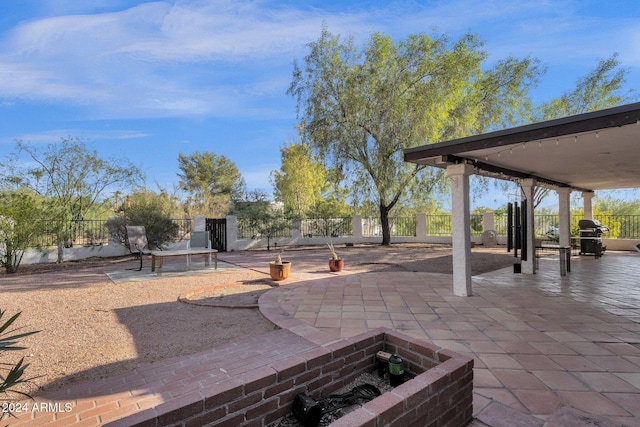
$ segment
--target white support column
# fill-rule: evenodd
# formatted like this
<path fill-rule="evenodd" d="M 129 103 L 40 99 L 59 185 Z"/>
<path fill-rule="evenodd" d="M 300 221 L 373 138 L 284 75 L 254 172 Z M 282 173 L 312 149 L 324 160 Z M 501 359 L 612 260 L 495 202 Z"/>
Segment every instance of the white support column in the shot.
<path fill-rule="evenodd" d="M 238 236 L 238 229 L 237 216 L 232 215 L 228 215 L 226 218 L 226 231 L 227 251 L 231 251 L 239 249 L 237 244 Z"/>
<path fill-rule="evenodd" d="M 415 218 L 416 216 L 416 237 L 418 241 L 424 240 L 426 237 L 426 214 L 424 213 L 416 213 Z"/>
<path fill-rule="evenodd" d="M 470 244 L 471 240 L 470 231 L 470 218 L 469 175 L 473 172 L 473 168 L 469 165 L 463 164 L 452 165 L 447 167 L 447 173 L 451 179 L 452 195 L 452 235 L 453 257 L 453 289 L 454 295 L 461 296 L 468 296 L 472 295 Z"/>
<path fill-rule="evenodd" d="M 570 201 L 571 189 L 566 187 L 556 189 L 558 194 L 559 202 L 559 206 L 558 210 L 559 214 L 559 245 L 564 246 L 570 246 L 571 242 L 571 216 Z"/>
<path fill-rule="evenodd" d="M 592 220 L 593 219 L 593 215 L 592 200 L 594 196 L 594 192 L 582 192 L 583 204 L 584 215 L 584 219 L 588 219 Z"/>
<path fill-rule="evenodd" d="M 352 236 L 353 242 L 359 242 L 357 241 L 363 237 L 362 217 L 359 215 L 354 215 L 352 218 Z"/>
<path fill-rule="evenodd" d="M 535 274 L 535 234 L 534 211 L 533 203 L 535 186 L 536 182 L 535 179 L 524 179 L 520 181 L 523 194 L 523 199 L 527 201 L 527 209 L 525 221 L 526 224 L 527 234 L 526 238 L 527 260 L 522 262 L 522 273 L 527 274 Z"/>

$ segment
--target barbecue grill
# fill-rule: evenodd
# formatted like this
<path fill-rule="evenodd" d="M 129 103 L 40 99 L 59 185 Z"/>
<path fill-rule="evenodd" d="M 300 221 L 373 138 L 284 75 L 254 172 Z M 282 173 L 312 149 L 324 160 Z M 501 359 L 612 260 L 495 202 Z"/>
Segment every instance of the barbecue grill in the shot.
<path fill-rule="evenodd" d="M 606 249 L 602 244 L 602 234 L 609 232 L 609 228 L 596 220 L 584 219 L 579 221 L 580 241 L 580 255 L 585 254 L 592 254 L 596 257 L 603 255 Z"/>

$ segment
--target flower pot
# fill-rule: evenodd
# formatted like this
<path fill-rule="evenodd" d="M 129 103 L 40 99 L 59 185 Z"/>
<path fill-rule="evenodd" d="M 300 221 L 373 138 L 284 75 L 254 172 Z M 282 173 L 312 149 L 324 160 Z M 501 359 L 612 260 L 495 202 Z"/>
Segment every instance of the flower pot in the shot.
<path fill-rule="evenodd" d="M 344 267 L 344 260 L 342 259 L 330 259 L 329 262 L 329 267 L 331 272 L 340 272 Z"/>
<path fill-rule="evenodd" d="M 270 269 L 270 275 L 273 280 L 277 281 L 284 280 L 288 278 L 290 272 L 291 262 L 287 261 L 282 261 L 281 265 L 274 261 L 269 263 Z"/>

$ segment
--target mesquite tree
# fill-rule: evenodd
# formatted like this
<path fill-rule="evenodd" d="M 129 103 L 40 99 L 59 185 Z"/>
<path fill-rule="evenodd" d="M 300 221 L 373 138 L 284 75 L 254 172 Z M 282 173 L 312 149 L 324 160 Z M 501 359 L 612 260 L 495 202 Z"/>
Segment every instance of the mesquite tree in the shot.
<path fill-rule="evenodd" d="M 374 201 L 378 205 L 383 234 L 382 245 L 390 244 L 389 213 L 403 197 L 410 194 L 430 192 L 443 182 L 443 173 L 416 164 L 404 163 L 402 149 L 459 137 L 516 122 L 522 113 L 529 113 L 528 89 L 535 81 L 540 72 L 536 60 L 508 58 L 494 62 L 487 70 L 482 66 L 489 55 L 481 49 L 483 44 L 473 35 L 465 35 L 453 43 L 444 36 L 432 38 L 425 34 L 410 35 L 406 40 L 395 42 L 389 37 L 378 33 L 374 33 L 361 51 L 356 48 L 352 39 L 343 40 L 323 29 L 320 38 L 310 44 L 304 67 L 294 64 L 293 79 L 288 93 L 297 99 L 300 125 L 305 141 L 329 162 L 342 171 L 351 182 L 355 195 Z"/>

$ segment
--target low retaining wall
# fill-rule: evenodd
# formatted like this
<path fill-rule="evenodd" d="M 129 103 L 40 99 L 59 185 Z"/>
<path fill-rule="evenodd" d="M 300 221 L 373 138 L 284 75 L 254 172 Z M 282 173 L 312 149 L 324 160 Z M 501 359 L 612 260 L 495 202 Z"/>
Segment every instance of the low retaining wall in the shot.
<path fill-rule="evenodd" d="M 416 376 L 331 424 L 335 427 L 374 426 L 422 427 L 427 426 L 462 426 L 472 419 L 472 399 L 473 359 L 466 357 L 396 331 L 380 328 L 351 338 L 324 345 L 265 367 L 258 368 L 243 374 L 241 378 L 233 378 L 203 389 L 195 396 L 187 400 L 171 401 L 106 425 L 113 427 L 120 426 L 200 426 L 207 425 L 225 427 L 250 426 L 263 427 L 273 425 L 290 411 L 295 395 L 302 392 L 316 398 L 328 395 L 349 384 L 362 373 L 374 371 L 376 364 L 376 353 L 380 350 L 399 354 L 405 361 L 405 368 Z"/>

